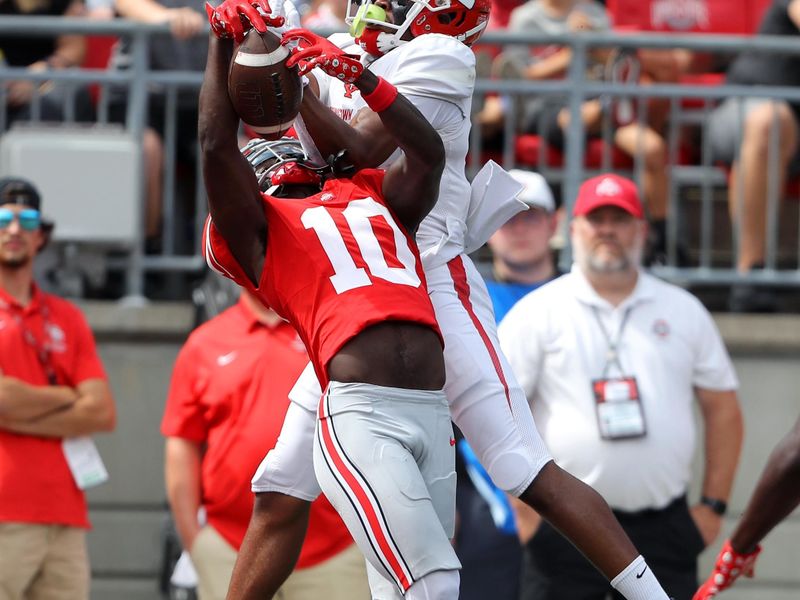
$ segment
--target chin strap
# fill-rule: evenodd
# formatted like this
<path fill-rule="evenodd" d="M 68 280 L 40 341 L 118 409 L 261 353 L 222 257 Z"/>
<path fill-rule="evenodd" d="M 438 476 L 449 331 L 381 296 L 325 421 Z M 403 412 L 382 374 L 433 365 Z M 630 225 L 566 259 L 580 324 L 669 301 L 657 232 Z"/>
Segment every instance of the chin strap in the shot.
<path fill-rule="evenodd" d="M 327 160 L 327 166 L 324 168 L 326 173 L 331 177 L 336 178 L 348 178 L 353 176 L 356 171 L 355 167 L 349 159 L 346 148 L 334 155 L 330 155 Z"/>
<path fill-rule="evenodd" d="M 356 40 L 360 47 L 366 52 L 374 56 L 381 56 L 402 45 L 407 42 L 397 39 L 396 35 L 372 28 L 366 28 Z"/>

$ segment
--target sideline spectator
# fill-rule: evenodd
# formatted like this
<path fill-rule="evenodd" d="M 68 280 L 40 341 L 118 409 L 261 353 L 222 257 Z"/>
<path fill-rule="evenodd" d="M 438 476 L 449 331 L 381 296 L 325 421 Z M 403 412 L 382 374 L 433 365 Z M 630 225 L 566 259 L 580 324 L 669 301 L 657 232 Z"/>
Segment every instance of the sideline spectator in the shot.
<path fill-rule="evenodd" d="M 206 24 L 204 0 L 115 0 L 115 9 L 121 17 L 144 23 L 169 23 L 172 36 L 157 36 L 151 40 L 149 61 L 150 69 L 156 71 L 167 70 L 204 71 L 208 44 L 207 36 L 203 34 Z M 150 99 L 148 111 L 148 127 L 145 131 L 143 142 L 145 168 L 146 208 L 145 231 L 148 251 L 156 253 L 160 250 L 164 156 L 163 138 L 166 116 L 166 96 L 163 88 L 150 89 Z M 183 88 L 178 93 L 178 107 L 175 115 L 177 131 L 176 144 L 176 155 L 178 159 L 193 167 L 197 157 L 197 89 Z M 113 88 L 109 110 L 111 120 L 121 122 L 125 120 L 127 101 L 126 89 Z M 111 65 L 116 68 L 130 68 L 129 45 L 123 40 L 112 59 Z"/>
<path fill-rule="evenodd" d="M 758 97 L 728 98 L 711 113 L 709 125 L 713 160 L 731 164 L 728 198 L 731 220 L 739 226 L 739 242 L 736 268 L 741 274 L 764 267 L 766 240 L 766 217 L 768 197 L 768 180 L 773 167 L 779 178 L 771 193 L 782 194 L 788 171 L 796 171 L 800 165 L 798 150 L 798 128 L 800 124 L 800 105 Z M 726 83 L 759 86 L 800 86 L 800 56 L 746 51 L 739 55 L 728 70 Z M 775 0 L 764 14 L 758 35 L 800 36 L 800 0 Z M 776 309 L 774 296 L 770 291 L 740 284 L 732 287 L 729 305 L 733 312 L 771 312 Z M 777 156 L 770 156 L 771 132 L 775 119 L 778 133 Z"/>
<path fill-rule="evenodd" d="M 773 451 L 741 519 L 731 536 L 724 544 L 718 556 L 713 572 L 695 596 L 693 600 L 707 600 L 716 597 L 717 593 L 731 586 L 741 574 L 753 578 L 755 562 L 761 550 L 760 543 L 770 531 L 793 511 L 800 503 L 800 419 L 791 432 L 787 434 Z"/>
<path fill-rule="evenodd" d="M 346 30 L 347 26 L 345 22 L 345 18 L 348 5 L 340 0 L 315 0 L 312 4 L 308 13 L 303 16 L 301 20 L 303 27 L 311 29 L 323 29 Z"/>
<path fill-rule="evenodd" d="M 630 156 L 641 155 L 643 168 L 642 181 L 651 228 L 652 239 L 647 257 L 648 262 L 663 262 L 666 258 L 666 221 L 668 210 L 667 152 L 665 140 L 659 130 L 664 120 L 664 110 L 648 110 L 648 121 L 640 125 L 636 118 L 634 101 L 618 98 L 594 98 L 583 103 L 580 114 L 589 137 L 600 137 L 609 110 L 614 145 Z M 549 35 L 569 35 L 585 31 L 608 32 L 611 26 L 605 7 L 595 0 L 530 0 L 512 11 L 508 27 L 509 32 Z M 590 52 L 588 59 L 587 80 L 610 79 L 625 81 L 630 78 L 640 81 L 677 79 L 677 75 L 688 63 L 687 56 L 676 52 L 675 60 L 667 60 L 663 53 L 649 50 L 630 60 L 618 58 L 615 51 L 605 48 L 596 48 Z M 510 46 L 495 62 L 493 69 L 496 75 L 537 81 L 564 78 L 572 58 L 572 50 L 566 47 L 550 45 L 546 46 Z M 522 133 L 538 133 L 553 147 L 563 151 L 569 120 L 565 97 L 549 95 L 523 98 L 519 127 Z M 494 127 L 485 121 L 502 125 L 505 115 L 502 97 L 487 98 L 487 103 L 479 118 L 488 132 Z M 673 70 L 665 69 L 665 62 L 673 66 Z"/>
<path fill-rule="evenodd" d="M 86 42 L 83 35 L 65 35 L 51 37 L 29 36 L 0 36 L 0 55 L 5 65 L 12 67 L 26 67 L 31 72 L 37 73 L 80 66 L 85 56 Z M 72 91 L 64 84 L 58 84 L 48 81 L 15 80 L 5 82 L 7 103 L 7 125 L 17 121 L 27 121 L 36 116 L 32 102 L 37 92 L 40 97 L 39 121 L 62 121 L 64 117 L 64 102 Z M 0 3 L 0 16 L 83 16 L 85 12 L 83 3 L 79 0 L 15 0 Z M 91 100 L 85 87 L 74 90 L 76 97 L 76 120 L 91 120 L 92 114 Z"/>
<path fill-rule="evenodd" d="M 105 481 L 105 469 L 90 439 L 84 436 L 115 428 L 114 402 L 90 330 L 79 310 L 67 301 L 39 290 L 33 279 L 33 260 L 47 241 L 52 225 L 42 221 L 40 195 L 30 182 L 21 179 L 0 179 L 0 387 L 0 582 L 0 596 L 5 600 L 68 598 L 78 600 L 89 599 L 89 565 L 86 544 L 86 530 L 89 526 L 86 500 L 82 489 Z M 81 466 L 70 466 L 67 459 L 78 453 L 82 456 Z"/>
<path fill-rule="evenodd" d="M 509 313 L 498 328 L 501 345 L 526 393 L 538 426 L 557 463 L 602 494 L 671 597 L 677 600 L 690 600 L 697 587 L 696 556 L 718 536 L 739 456 L 742 436 L 742 420 L 736 394 L 737 380 L 729 358 L 711 317 L 698 300 L 678 287 L 660 281 L 639 269 L 648 228 L 635 184 L 617 175 L 601 175 L 582 184 L 575 203 L 571 237 L 576 261 L 572 271 L 526 296 Z M 549 600 L 568 598 L 601 598 L 614 591 L 595 573 L 591 564 L 544 521 L 536 528 L 529 513 L 521 512 L 520 531 L 530 536 L 526 547 L 522 599 Z M 690 508 L 686 502 L 695 436 L 693 400 L 696 395 L 704 419 L 705 469 L 701 501 Z"/>
<path fill-rule="evenodd" d="M 515 169 L 508 172 L 526 188 L 517 198 L 529 206 L 529 210 L 519 213 L 498 229 L 488 241 L 488 245 L 492 252 L 493 277 L 486 282 L 498 324 L 514 304 L 524 296 L 558 275 L 550 242 L 558 225 L 555 202 L 549 185 L 541 174 L 523 170 Z"/>
<path fill-rule="evenodd" d="M 288 406 L 288 392 L 309 360 L 303 345 L 293 328 L 245 290 L 238 303 L 194 330 L 176 360 L 161 431 L 167 437 L 165 474 L 168 498 L 183 545 L 188 549 L 197 572 L 199 600 L 224 600 L 237 555 L 254 507 L 249 481 L 267 450 L 275 446 Z M 276 596 L 284 600 L 356 600 L 369 597 L 365 561 L 336 512 L 323 495 L 312 505 L 309 528 L 297 567 Z M 207 525 L 198 523 L 198 509 L 205 508 Z"/>
<path fill-rule="evenodd" d="M 462 567 L 459 599 L 464 600 L 518 600 L 522 560 L 522 550 L 519 542 L 512 508 L 506 496 L 491 480 L 464 438 L 457 442 L 457 510 L 459 517 L 455 545 Z M 518 299 L 558 275 L 549 243 L 557 225 L 553 195 L 544 177 L 537 173 L 515 169 L 508 172 L 525 187 L 518 198 L 530 207 L 501 226 L 488 242 L 493 254 L 493 279 L 487 279 L 486 283 L 493 305 L 496 318 L 499 322 Z"/>

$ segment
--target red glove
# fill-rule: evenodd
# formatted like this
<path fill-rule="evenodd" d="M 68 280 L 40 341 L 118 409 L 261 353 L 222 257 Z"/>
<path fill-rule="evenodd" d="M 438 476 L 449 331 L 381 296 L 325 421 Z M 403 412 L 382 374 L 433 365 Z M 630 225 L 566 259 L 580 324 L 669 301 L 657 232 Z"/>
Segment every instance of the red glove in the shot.
<path fill-rule="evenodd" d="M 731 586 L 741 574 L 753 578 L 755 562 L 762 548 L 758 545 L 753 552 L 746 554 L 737 553 L 731 546 L 730 540 L 726 540 L 717 558 L 713 572 L 706 581 L 694 595 L 693 600 L 702 600 L 713 599 L 721 591 Z"/>
<path fill-rule="evenodd" d="M 264 33 L 268 27 L 281 27 L 285 21 L 283 16 L 270 17 L 271 9 L 267 0 L 225 0 L 222 4 L 216 8 L 212 7 L 207 1 L 205 7 L 213 33 L 219 38 L 233 38 L 238 44 L 242 41 L 246 32 L 252 27 L 260 33 Z"/>
<path fill-rule="evenodd" d="M 298 49 L 294 51 L 286 63 L 288 68 L 299 64 L 298 71 L 300 75 L 304 75 L 314 68 L 319 67 L 327 74 L 348 83 L 353 83 L 360 77 L 364 69 L 357 56 L 348 54 L 327 39 L 305 29 L 300 28 L 287 31 L 283 35 L 281 44 L 286 45 L 292 42 L 298 42 Z"/>

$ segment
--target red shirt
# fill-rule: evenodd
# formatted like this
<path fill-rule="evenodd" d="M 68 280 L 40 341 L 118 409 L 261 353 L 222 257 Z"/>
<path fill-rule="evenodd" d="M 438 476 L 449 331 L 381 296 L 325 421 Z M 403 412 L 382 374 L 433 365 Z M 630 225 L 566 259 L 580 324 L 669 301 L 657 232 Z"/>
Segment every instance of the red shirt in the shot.
<path fill-rule="evenodd" d="M 42 292 L 34 285 L 31 302 L 25 308 L 0 288 L 0 368 L 3 374 L 36 386 L 48 385 L 48 370 L 39 358 L 42 348 L 59 385 L 74 387 L 89 379 L 106 379 L 106 375 L 97 353 L 92 333 L 80 310 L 68 301 Z M 0 429 L 0 522 L 47 523 L 89 528 L 89 521 L 84 494 L 76 485 L 66 462 L 61 445 L 61 439 L 17 434 Z"/>
<path fill-rule="evenodd" d="M 227 244 L 209 218 L 206 224 L 204 250 L 209 266 L 257 294 L 261 300 L 292 323 L 305 343 L 322 387 L 327 384 L 326 365 L 345 343 L 369 326 L 389 320 L 417 322 L 429 326 L 440 335 L 426 286 L 417 248 L 413 240 L 397 222 L 382 197 L 383 170 L 361 170 L 351 179 L 334 179 L 327 181 L 322 191 L 311 197 L 300 199 L 263 196 L 268 228 L 265 262 L 258 288 L 254 287 L 229 251 Z"/>
<path fill-rule="evenodd" d="M 288 393 L 308 361 L 303 344 L 292 327 L 282 322 L 273 327 L 260 323 L 249 308 L 241 302 L 196 329 L 181 350 L 176 360 L 161 429 L 165 436 L 184 438 L 207 446 L 202 463 L 202 503 L 206 509 L 208 521 L 237 551 L 241 544 L 253 510 L 253 495 L 250 490 L 250 480 L 263 457 L 276 443 L 289 404 Z M 309 529 L 298 563 L 300 569 L 326 560 L 353 543 L 340 517 L 322 495 L 312 504 Z"/>

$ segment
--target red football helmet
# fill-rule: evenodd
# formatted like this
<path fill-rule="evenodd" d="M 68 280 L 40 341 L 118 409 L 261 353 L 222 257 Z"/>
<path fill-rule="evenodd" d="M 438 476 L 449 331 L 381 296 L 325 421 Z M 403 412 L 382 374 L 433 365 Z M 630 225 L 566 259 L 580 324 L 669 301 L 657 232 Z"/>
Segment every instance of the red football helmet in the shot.
<path fill-rule="evenodd" d="M 259 138 L 251 139 L 240 151 L 251 165 L 256 175 L 260 191 L 272 195 L 280 184 L 297 184 L 320 185 L 321 179 L 320 170 L 308 164 L 307 158 L 299 140 L 285 137 L 277 140 L 267 140 Z"/>
<path fill-rule="evenodd" d="M 429 33 L 438 33 L 454 37 L 469 46 L 476 42 L 487 26 L 491 10 L 491 0 L 428 0 L 422 10 L 414 17 L 409 29 L 415 37 Z"/>
<path fill-rule="evenodd" d="M 391 36 L 394 43 L 382 42 L 388 48 L 399 45 L 406 32 L 410 31 L 414 37 L 430 33 L 438 33 L 454 37 L 467 45 L 471 45 L 481 36 L 487 25 L 491 10 L 491 0 L 391 0 L 391 23 L 384 11 L 374 6 L 374 0 L 363 0 L 359 3 L 349 3 L 346 21 L 350 26 L 350 32 L 355 38 L 362 37 L 366 26 L 380 27 L 381 36 Z"/>

